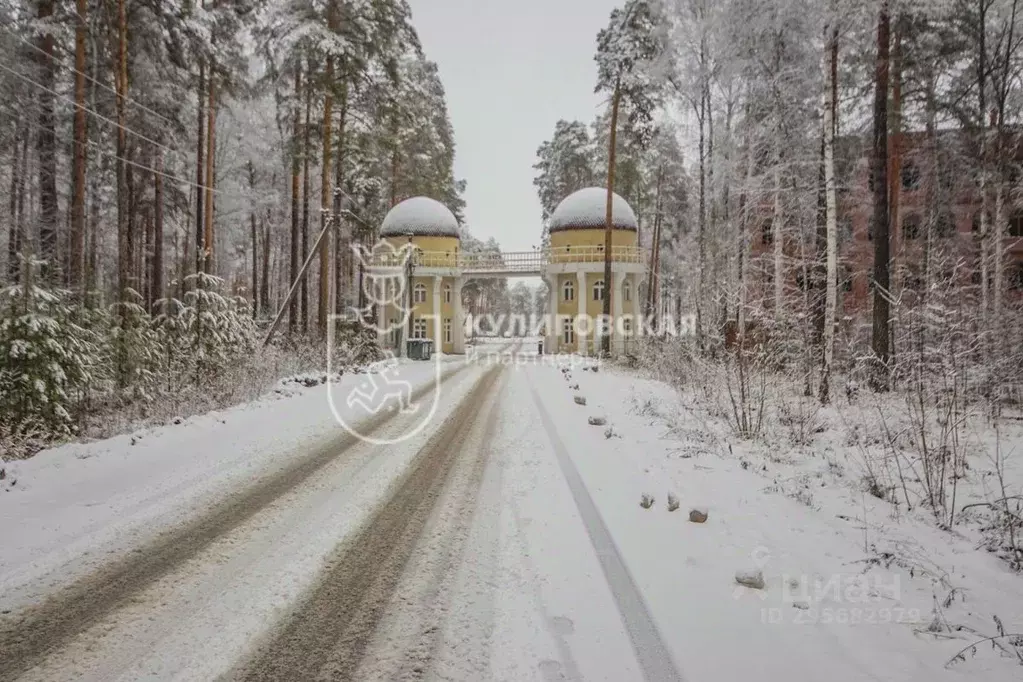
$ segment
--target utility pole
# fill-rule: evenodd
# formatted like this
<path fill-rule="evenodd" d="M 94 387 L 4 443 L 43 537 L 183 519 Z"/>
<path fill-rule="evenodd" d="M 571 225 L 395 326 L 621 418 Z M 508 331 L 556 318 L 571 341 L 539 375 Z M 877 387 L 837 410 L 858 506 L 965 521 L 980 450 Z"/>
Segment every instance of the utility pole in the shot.
<path fill-rule="evenodd" d="M 414 257 L 413 235 L 410 233 L 406 235 L 408 239 L 405 266 L 406 288 L 406 312 L 408 316 L 405 326 L 405 334 L 403 339 L 399 334 L 399 344 L 398 353 L 399 357 L 406 357 L 407 353 L 407 340 L 412 338 L 413 312 L 414 308 L 413 289 Z"/>
<path fill-rule="evenodd" d="M 302 281 L 312 261 L 318 254 L 317 250 L 333 227 L 335 216 L 324 219 L 324 225 L 316 239 L 312 248 L 307 255 L 306 260 L 296 275 L 290 289 L 275 318 L 263 342 L 264 347 L 268 344 L 284 316 Z"/>

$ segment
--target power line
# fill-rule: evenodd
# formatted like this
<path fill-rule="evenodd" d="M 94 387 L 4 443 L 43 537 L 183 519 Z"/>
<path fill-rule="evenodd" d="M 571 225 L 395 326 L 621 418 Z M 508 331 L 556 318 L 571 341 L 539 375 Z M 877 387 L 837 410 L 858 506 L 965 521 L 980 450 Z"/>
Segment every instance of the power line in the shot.
<path fill-rule="evenodd" d="M 3 28 L 9 33 L 25 45 L 55 61 L 68 70 L 82 76 L 124 100 L 174 126 L 178 126 L 178 123 L 125 95 L 119 95 L 117 90 L 91 76 L 56 59 L 47 52 L 11 29 Z M 179 182 L 202 189 L 207 187 L 156 170 L 146 166 L 103 150 L 90 140 L 88 144 L 101 154 L 117 159 L 119 158 L 126 163 Z M 123 127 L 125 131 L 159 148 L 174 154 L 180 154 L 180 150 L 175 150 L 156 142 L 127 126 L 123 126 L 83 105 L 83 110 L 119 128 Z M 1 64 L 0 66 L 12 74 L 71 103 L 77 108 L 79 104 L 71 98 L 61 94 Z M 349 210 L 350 215 L 365 226 L 372 227 L 353 212 Z M 346 191 L 335 187 L 336 191 L 354 202 L 355 201 Z M 223 194 L 222 190 L 213 189 L 214 193 Z M 43 129 L 36 124 L 29 123 L 39 129 Z M 227 194 L 226 196 L 241 196 Z"/>
<path fill-rule="evenodd" d="M 182 178 L 120 156 L 114 152 L 106 151 L 93 140 L 89 140 L 87 145 L 101 155 L 121 161 L 134 167 L 194 188 L 204 191 L 208 189 L 213 193 L 246 201 L 251 201 L 255 197 L 248 195 L 243 195 L 224 191 L 220 189 L 212 188 Z M 43 126 L 32 121 L 25 121 L 26 124 L 40 131 L 53 132 Z M 15 112 L 8 108 L 6 112 L 12 116 Z"/>
<path fill-rule="evenodd" d="M 122 125 L 83 105 L 79 105 L 73 98 L 63 95 L 56 91 L 20 73 L 1 63 L 0 68 L 23 80 L 60 98 L 73 104 L 76 109 L 80 107 L 85 111 L 100 119 L 141 139 L 158 148 L 173 154 L 179 154 L 182 152 L 170 148 L 138 132 L 127 126 Z"/>
<path fill-rule="evenodd" d="M 117 91 L 112 87 L 85 73 L 55 58 L 47 52 L 22 36 L 19 35 L 9 28 L 3 28 L 9 33 L 25 45 L 55 61 L 63 67 L 76 74 L 80 74 L 90 81 L 110 92 L 117 95 Z M 133 104 L 144 111 L 154 115 L 172 126 L 178 126 L 178 123 L 160 113 L 129 97 L 125 94 L 122 98 L 126 101 L 125 102 Z"/>

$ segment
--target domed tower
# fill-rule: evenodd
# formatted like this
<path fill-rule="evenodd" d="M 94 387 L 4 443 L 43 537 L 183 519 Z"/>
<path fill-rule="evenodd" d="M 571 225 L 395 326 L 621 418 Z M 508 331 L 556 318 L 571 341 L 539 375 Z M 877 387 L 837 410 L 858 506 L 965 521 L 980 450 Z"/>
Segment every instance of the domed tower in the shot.
<path fill-rule="evenodd" d="M 386 305 L 378 308 L 378 321 L 383 328 L 390 330 L 389 338 L 383 340 L 386 345 L 394 347 L 408 338 L 428 338 L 433 340 L 435 352 L 464 353 L 464 335 L 462 331 L 461 290 L 462 277 L 458 265 L 460 242 L 460 228 L 454 214 L 440 202 L 427 197 L 415 197 L 400 202 L 387 213 L 380 228 L 380 237 L 396 249 L 411 245 L 416 253 L 411 270 L 412 277 L 406 287 L 402 306 Z M 405 309 L 412 310 L 407 324 L 402 325 Z M 398 348 L 401 355 L 405 348 Z"/>
<path fill-rule="evenodd" d="M 546 348 L 553 352 L 574 352 L 594 354 L 600 351 L 600 329 L 595 323 L 603 314 L 606 211 L 607 192 L 605 188 L 593 187 L 580 190 L 566 197 L 556 208 L 549 221 L 550 242 L 544 276 L 550 291 L 548 315 L 556 321 L 547 328 Z M 612 349 L 619 353 L 627 349 L 630 339 L 638 326 L 638 288 L 646 270 L 638 241 L 638 221 L 631 207 L 620 195 L 612 194 L 612 280 L 611 284 L 612 322 Z"/>

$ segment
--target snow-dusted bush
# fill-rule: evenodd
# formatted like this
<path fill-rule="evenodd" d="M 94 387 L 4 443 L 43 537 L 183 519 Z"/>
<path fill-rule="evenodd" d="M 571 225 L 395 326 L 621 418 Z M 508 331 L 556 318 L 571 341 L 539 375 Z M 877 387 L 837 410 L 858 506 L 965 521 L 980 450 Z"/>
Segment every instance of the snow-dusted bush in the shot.
<path fill-rule="evenodd" d="M 163 348 L 163 369 L 168 389 L 180 383 L 207 386 L 222 378 L 224 374 L 236 368 L 255 351 L 257 341 L 256 328 L 245 299 L 224 297 L 218 290 L 223 283 L 220 278 L 204 273 L 187 277 L 191 287 L 184 296 L 185 300 L 170 299 L 159 302 L 163 312 L 154 320 Z"/>
<path fill-rule="evenodd" d="M 110 326 L 108 343 L 109 351 L 109 366 L 121 399 L 149 401 L 153 399 L 164 354 L 161 337 L 153 327 L 153 321 L 148 311 L 142 306 L 142 296 L 133 290 L 128 290 L 128 301 L 111 305 L 110 316 L 115 322 Z"/>
<path fill-rule="evenodd" d="M 0 292 L 0 412 L 4 416 L 6 438 L 35 433 L 38 438 L 62 438 L 74 432 L 76 412 L 82 392 L 92 379 L 92 371 L 98 361 L 98 350 L 89 333 L 74 321 L 66 292 L 44 288 L 34 284 L 32 275 L 41 263 L 33 259 L 24 270 L 28 276 L 23 284 L 12 286 Z"/>

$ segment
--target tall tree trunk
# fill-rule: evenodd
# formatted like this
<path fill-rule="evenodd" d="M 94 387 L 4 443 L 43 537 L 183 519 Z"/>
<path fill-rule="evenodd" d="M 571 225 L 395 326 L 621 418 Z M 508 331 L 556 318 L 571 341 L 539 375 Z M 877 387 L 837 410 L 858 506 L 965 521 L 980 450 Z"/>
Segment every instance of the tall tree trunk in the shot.
<path fill-rule="evenodd" d="M 83 297 L 85 254 L 85 213 L 87 124 L 85 107 L 86 84 L 85 80 L 88 0 L 76 0 L 77 18 L 75 37 L 75 63 L 74 98 L 76 106 L 73 125 L 74 149 L 72 163 L 73 188 L 71 212 L 69 285 L 76 296 Z"/>
<path fill-rule="evenodd" d="M 882 0 L 877 27 L 877 56 L 875 68 L 875 91 L 873 121 L 874 216 L 874 276 L 872 340 L 873 364 L 871 375 L 871 387 L 876 391 L 886 391 L 889 387 L 889 351 L 890 283 L 889 279 L 890 235 L 887 174 L 888 146 L 888 127 L 887 114 L 888 94 L 890 21 L 888 0 Z"/>
<path fill-rule="evenodd" d="M 783 157 L 780 137 L 778 141 L 777 162 L 774 171 L 774 192 L 771 230 L 773 246 L 773 278 L 774 318 L 776 323 L 780 323 L 784 304 L 784 263 L 782 226 L 783 218 L 781 165 Z"/>
<path fill-rule="evenodd" d="M 38 174 L 40 205 L 39 234 L 40 256 L 46 263 L 42 271 L 41 281 L 56 284 L 60 283 L 61 270 L 58 249 L 58 232 L 57 218 L 58 212 L 56 174 L 56 147 L 54 97 L 55 82 L 54 49 L 54 39 L 48 26 L 38 39 L 38 52 L 39 80 L 42 87 L 39 92 L 39 130 L 37 138 Z M 54 0 L 38 0 L 37 18 L 48 24 L 54 13 Z"/>
<path fill-rule="evenodd" d="M 153 294 L 152 277 L 154 266 L 154 252 L 153 248 L 155 229 L 154 211 L 148 206 L 144 212 L 140 236 L 141 250 L 142 257 L 140 256 L 142 277 L 141 288 L 142 299 L 148 310 L 152 310 L 154 301 Z"/>
<path fill-rule="evenodd" d="M 399 127 L 396 113 L 392 112 L 391 117 L 391 149 L 390 172 L 391 177 L 390 192 L 390 206 L 393 207 L 398 203 L 398 179 L 399 159 L 398 136 Z"/>
<path fill-rule="evenodd" d="M 165 293 L 164 274 L 164 208 L 163 171 L 163 152 L 157 151 L 156 167 L 157 171 L 154 175 L 154 228 L 151 246 L 152 252 L 152 266 L 150 288 L 150 310 L 155 312 L 155 303 L 164 298 Z"/>
<path fill-rule="evenodd" d="M 292 282 L 298 277 L 300 266 L 299 256 L 300 240 L 300 224 L 299 183 L 300 168 L 299 149 L 300 109 L 302 78 L 301 63 L 295 63 L 295 102 L 293 107 L 292 136 L 291 202 L 290 273 L 290 278 Z M 298 328 L 299 301 L 293 298 L 289 306 L 288 328 L 290 334 L 294 334 Z M 311 81 L 307 81 L 306 88 L 311 88 Z"/>
<path fill-rule="evenodd" d="M 101 238 L 100 223 L 100 210 L 101 206 L 100 191 L 100 178 L 105 175 L 109 167 L 109 157 L 104 156 L 97 169 L 94 164 L 93 172 L 89 179 L 90 183 L 89 196 L 90 197 L 87 265 L 86 272 L 86 290 L 89 295 L 88 300 L 90 306 L 100 306 L 102 297 L 99 287 L 99 281 L 100 277 L 98 255 Z"/>
<path fill-rule="evenodd" d="M 262 275 L 260 286 L 261 311 L 270 311 L 270 270 L 271 248 L 272 237 L 270 227 L 272 223 L 271 216 L 271 209 L 267 207 L 262 227 L 263 239 Z"/>
<path fill-rule="evenodd" d="M 209 272 L 215 272 L 213 258 L 215 250 L 214 211 L 214 197 L 215 175 L 214 168 L 215 146 L 216 111 L 216 92 L 215 65 L 211 59 L 209 68 L 208 83 L 207 122 L 206 137 L 207 146 L 205 162 L 206 167 L 205 171 L 206 179 L 204 190 L 204 216 L 205 220 L 203 241 L 205 246 L 203 255 L 204 271 Z"/>
<path fill-rule="evenodd" d="M 305 108 L 302 150 L 303 164 L 302 173 L 303 179 L 302 200 L 301 235 L 301 255 L 299 262 L 303 264 L 309 252 L 309 208 L 311 189 L 310 165 L 311 145 L 311 100 L 312 90 L 310 86 L 312 75 L 312 60 L 309 60 L 307 68 L 307 85 L 305 89 Z M 308 272 L 302 276 L 300 295 L 300 309 L 301 329 L 303 334 L 307 334 L 309 329 L 309 276 Z"/>
<path fill-rule="evenodd" d="M 706 264 L 706 254 L 705 243 L 707 228 L 707 204 L 706 199 L 707 177 L 707 149 L 705 132 L 707 111 L 707 103 L 704 89 L 702 86 L 698 111 L 699 129 L 698 151 L 699 155 L 699 205 L 697 245 L 697 281 L 695 306 L 697 343 L 702 344 L 702 306 L 704 291 L 704 275 Z"/>
<path fill-rule="evenodd" d="M 1002 70 L 999 80 L 996 137 L 997 170 L 996 205 L 996 221 L 993 244 L 994 271 L 993 284 L 992 319 L 995 325 L 1002 325 L 1002 307 L 1005 291 L 1006 241 L 1009 235 L 1007 218 L 1003 207 L 1006 192 L 1005 188 L 1006 150 L 1005 136 L 1006 108 L 1014 76 L 1012 64 L 1014 53 L 1017 48 L 1014 42 L 1018 5 L 1018 0 L 1012 0 Z M 1005 347 L 1006 337 L 999 329 L 994 329 L 994 338 L 996 342 L 995 354 L 999 357 L 1006 357 L 1002 351 Z"/>
<path fill-rule="evenodd" d="M 124 304 L 128 299 L 128 291 L 131 285 L 132 255 L 130 246 L 130 218 L 128 168 L 126 163 L 127 147 L 126 121 L 127 73 L 127 17 L 125 4 L 126 0 L 118 0 L 118 31 L 116 87 L 117 135 L 117 155 L 116 162 L 117 184 L 118 262 L 118 301 Z M 126 312 L 122 305 L 121 310 L 122 319 Z"/>
<path fill-rule="evenodd" d="M 834 351 L 837 310 L 837 201 L 834 156 L 834 145 L 837 129 L 837 74 L 838 52 L 838 30 L 836 25 L 832 30 L 828 47 L 829 63 L 827 67 L 827 101 L 825 107 L 825 138 L 824 161 L 826 206 L 826 278 L 825 313 L 823 335 L 823 363 L 819 391 L 819 398 L 822 404 L 828 404 L 830 400 L 830 385 Z"/>
<path fill-rule="evenodd" d="M 141 288 L 139 284 L 139 275 L 140 271 L 138 259 L 141 252 L 137 247 L 139 241 L 137 233 L 139 223 L 138 219 L 139 209 L 139 194 L 137 190 L 135 178 L 136 168 L 133 164 L 127 164 L 125 169 L 127 193 L 127 252 L 129 256 L 128 261 L 130 265 L 128 273 L 129 287 L 138 292 Z"/>
<path fill-rule="evenodd" d="M 902 60 L 901 49 L 902 33 L 901 22 L 896 20 L 893 42 L 892 67 L 891 134 L 889 176 L 889 211 L 890 239 L 895 241 L 889 269 L 893 283 L 892 290 L 897 301 L 901 293 L 903 284 L 899 262 L 905 247 L 905 237 L 902 233 L 900 217 L 900 207 L 902 164 L 901 154 L 902 132 Z M 891 316 L 889 332 L 890 354 L 894 355 L 896 351 L 895 337 L 900 318 L 896 307 L 896 314 Z"/>
<path fill-rule="evenodd" d="M 612 251 L 613 217 L 613 203 L 615 176 L 617 133 L 617 127 L 621 95 L 621 77 L 619 76 L 616 82 L 613 96 L 610 126 L 605 219 L 604 259 L 603 314 L 607 327 L 601 331 L 601 353 L 605 356 L 610 356 L 612 292 Z M 580 296 L 585 296 L 587 292 L 580 292 Z"/>
<path fill-rule="evenodd" d="M 205 188 L 205 163 L 204 159 L 205 151 L 205 124 L 206 120 L 205 109 L 206 95 L 205 72 L 205 60 L 200 56 L 198 68 L 197 97 L 197 129 L 196 168 L 195 245 L 196 274 L 202 272 L 204 267 L 204 261 L 203 254 L 205 250 L 204 235 L 204 218 L 203 211 L 205 200 L 205 193 L 201 188 Z"/>
<path fill-rule="evenodd" d="M 651 249 L 650 275 L 645 313 L 648 317 L 654 314 L 659 291 L 659 257 L 662 219 L 661 212 L 661 196 L 663 181 L 663 162 L 658 169 L 655 199 L 655 213 Z"/>
<path fill-rule="evenodd" d="M 23 193 L 23 184 L 22 175 L 25 171 L 21 159 L 22 153 L 21 149 L 27 144 L 28 134 L 28 128 L 20 123 L 16 128 L 18 135 L 17 139 L 23 140 L 21 147 L 16 143 L 11 146 L 11 175 L 9 205 L 10 226 L 8 248 L 8 281 L 13 284 L 19 282 L 21 269 L 19 257 L 22 247 L 23 224 L 18 210 L 19 198 Z"/>
<path fill-rule="evenodd" d="M 259 254 L 257 232 L 257 221 L 254 203 L 250 207 L 249 215 L 250 225 L 251 255 L 251 289 L 252 315 L 254 319 L 258 318 L 260 308 L 259 293 L 259 283 L 258 274 Z M 248 174 L 250 194 L 255 197 L 256 176 L 253 162 L 250 158 L 248 162 Z"/>
<path fill-rule="evenodd" d="M 989 283 L 988 260 L 988 242 L 990 229 L 988 180 L 989 164 L 989 146 L 987 124 L 987 65 L 986 42 L 987 12 L 991 0 L 978 0 L 978 22 L 977 26 L 978 36 L 977 73 L 979 124 L 981 145 L 980 152 L 980 169 L 979 188 L 981 204 L 978 264 L 980 272 L 982 341 L 981 348 L 985 356 L 989 356 Z"/>
<path fill-rule="evenodd" d="M 335 223 L 334 230 L 335 241 L 334 256 L 334 287 L 335 313 L 339 315 L 344 314 L 344 296 L 347 290 L 345 277 L 347 272 L 345 265 L 348 261 L 348 242 L 345 229 L 346 223 L 341 217 L 342 199 L 340 191 L 343 186 L 345 132 L 347 127 L 348 99 L 347 83 L 342 81 L 341 88 L 338 111 L 336 158 L 334 160 L 334 178 L 333 211 Z M 342 69 L 342 80 L 347 71 Z"/>
<path fill-rule="evenodd" d="M 321 195 L 321 229 L 326 229 L 329 219 L 327 213 L 331 205 L 331 158 L 334 72 L 333 57 L 328 55 L 325 76 L 325 91 L 323 121 Z M 319 293 L 318 320 L 320 332 L 326 336 L 330 308 L 331 272 L 330 264 L 331 236 L 329 231 L 321 242 L 319 258 Z"/>

